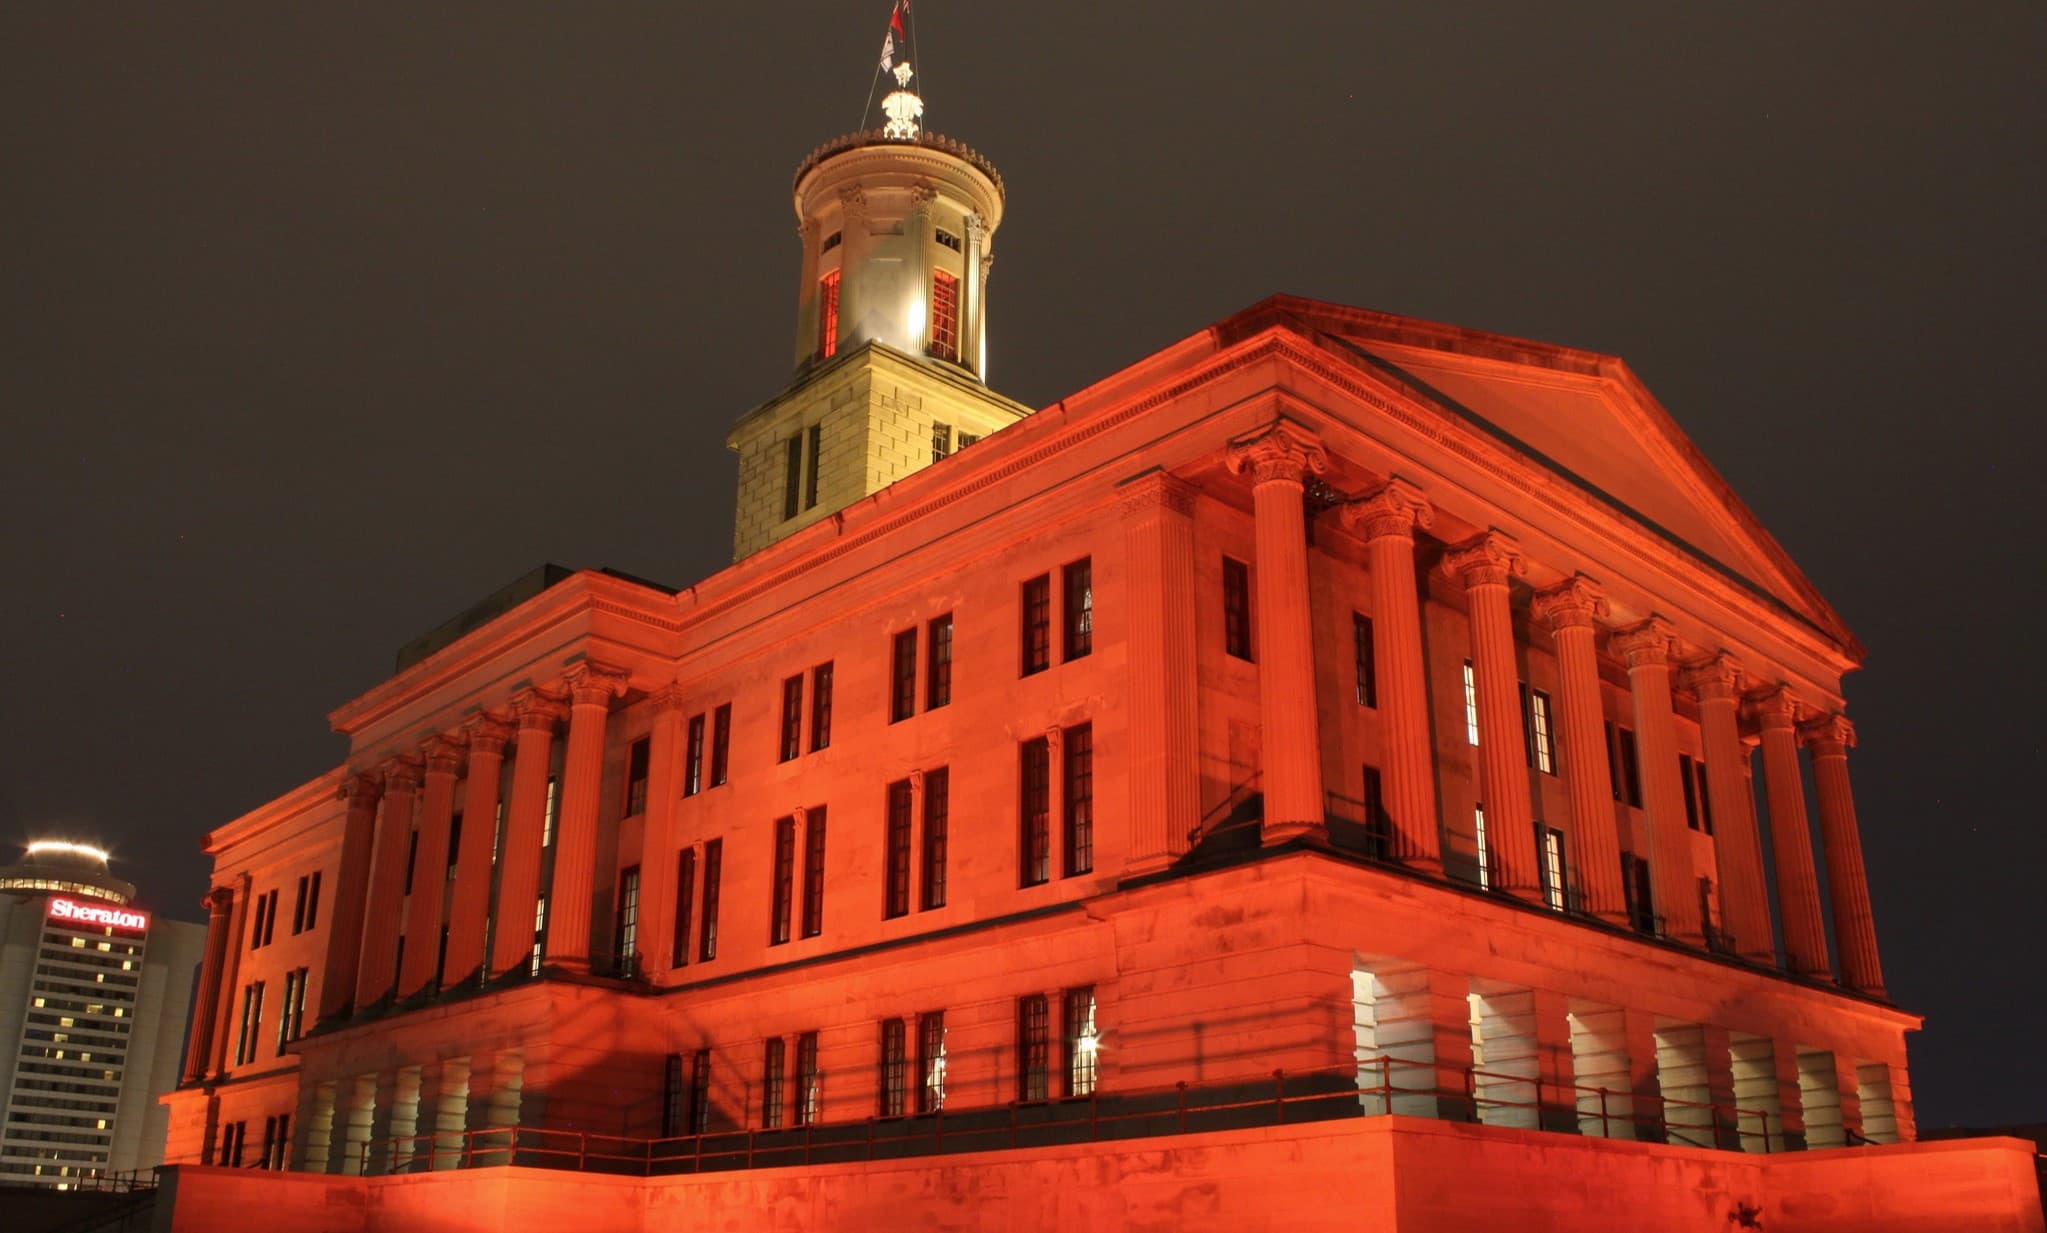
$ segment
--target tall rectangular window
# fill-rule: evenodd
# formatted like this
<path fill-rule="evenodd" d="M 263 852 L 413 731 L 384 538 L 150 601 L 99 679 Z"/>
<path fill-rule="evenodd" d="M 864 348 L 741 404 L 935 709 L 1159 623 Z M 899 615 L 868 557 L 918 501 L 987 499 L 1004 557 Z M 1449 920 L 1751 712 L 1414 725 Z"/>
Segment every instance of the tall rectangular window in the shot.
<path fill-rule="evenodd" d="M 700 1135 L 708 1132 L 711 1112 L 710 1090 L 711 1086 L 711 1049 L 705 1048 L 696 1051 L 692 1061 L 688 1121 L 690 1134 Z"/>
<path fill-rule="evenodd" d="M 547 891 L 542 891 L 536 896 L 532 947 L 530 952 L 529 975 L 539 976 L 543 963 L 544 949 L 548 920 L 548 905 L 549 897 Z"/>
<path fill-rule="evenodd" d="M 900 780 L 888 785 L 886 808 L 884 917 L 891 918 L 907 915 L 910 908 L 910 889 L 913 793 L 910 781 Z"/>
<path fill-rule="evenodd" d="M 1029 676 L 1050 667 L 1050 616 L 1051 584 L 1049 575 L 1040 575 L 1023 583 L 1021 599 L 1022 625 L 1020 675 Z"/>
<path fill-rule="evenodd" d="M 1464 660 L 1462 666 L 1462 677 L 1465 725 L 1468 744 L 1476 748 L 1480 742 L 1479 715 L 1475 681 L 1475 672 L 1473 664 L 1470 660 Z"/>
<path fill-rule="evenodd" d="M 729 749 L 731 730 L 731 706 L 728 702 L 717 707 L 713 713 L 710 785 L 714 787 L 723 785 L 728 782 Z"/>
<path fill-rule="evenodd" d="M 703 780 L 705 745 L 705 716 L 700 713 L 690 718 L 687 729 L 683 791 L 684 797 L 696 795 L 703 788 Z"/>
<path fill-rule="evenodd" d="M 813 752 L 829 747 L 831 739 L 834 675 L 834 663 L 826 662 L 813 668 L 811 675 L 812 709 L 810 747 Z"/>
<path fill-rule="evenodd" d="M 683 1077 L 682 1054 L 672 1053 L 666 1056 L 664 1067 L 661 1138 L 671 1138 L 681 1135 L 686 1124 L 685 1089 Z"/>
<path fill-rule="evenodd" d="M 925 774 L 922 867 L 922 909 L 929 910 L 945 907 L 947 900 L 947 858 L 949 811 L 949 769 L 937 768 Z"/>
<path fill-rule="evenodd" d="M 770 1130 L 782 1128 L 784 1121 L 785 1093 L 785 1042 L 777 1036 L 765 1040 L 762 1081 L 762 1127 Z"/>
<path fill-rule="evenodd" d="M 780 750 L 779 761 L 787 762 L 801 755 L 803 677 L 800 673 L 785 679 L 783 684 Z"/>
<path fill-rule="evenodd" d="M 1390 830 L 1385 814 L 1381 773 L 1378 767 L 1366 765 L 1362 767 L 1362 818 L 1366 831 L 1367 854 L 1377 859 L 1387 859 L 1393 855 Z"/>
<path fill-rule="evenodd" d="M 1474 806 L 1474 835 L 1478 883 L 1482 889 L 1491 889 L 1491 879 L 1490 856 L 1485 816 L 1482 803 Z"/>
<path fill-rule="evenodd" d="M 698 961 L 709 961 L 716 958 L 718 946 L 718 927 L 722 866 L 722 839 L 710 839 L 705 842 L 703 858 L 702 920 L 700 929 Z"/>
<path fill-rule="evenodd" d="M 890 722 L 899 722 L 909 718 L 915 713 L 917 656 L 917 629 L 913 627 L 896 632 L 892 641 Z"/>
<path fill-rule="evenodd" d="M 947 457 L 952 451 L 952 430 L 949 424 L 934 421 L 931 427 L 931 461 L 935 463 Z"/>
<path fill-rule="evenodd" d="M 821 440 L 822 424 L 810 425 L 806 434 L 807 456 L 807 475 L 805 491 L 804 508 L 811 509 L 817 507 L 819 495 Z"/>
<path fill-rule="evenodd" d="M 1698 807 L 1695 762 L 1688 754 L 1680 753 L 1678 757 L 1681 786 L 1688 829 L 1701 830 L 1701 820 Z"/>
<path fill-rule="evenodd" d="M 1247 565 L 1232 558 L 1224 557 L 1222 569 L 1224 630 L 1225 650 L 1230 656 L 1247 661 L 1253 660 L 1250 591 Z"/>
<path fill-rule="evenodd" d="M 1063 643 L 1062 661 L 1069 661 L 1086 656 L 1091 653 L 1093 605 L 1091 578 L 1091 558 L 1086 557 L 1062 567 Z"/>
<path fill-rule="evenodd" d="M 1522 684 L 1521 693 L 1528 765 L 1544 774 L 1556 775 L 1556 751 L 1551 698 L 1548 694 Z"/>
<path fill-rule="evenodd" d="M 883 1020 L 880 1025 L 878 1092 L 878 1115 L 883 1118 L 902 1117 L 906 1112 L 907 1082 L 907 1055 L 905 1022 L 899 1018 Z"/>
<path fill-rule="evenodd" d="M 1049 849 L 1050 771 L 1049 747 L 1045 737 L 1022 742 L 1020 753 L 1020 833 L 1021 885 L 1027 887 L 1045 883 L 1050 877 Z"/>
<path fill-rule="evenodd" d="M 809 938 L 821 935 L 826 882 L 826 808 L 818 806 L 806 811 L 804 887 L 800 929 L 800 936 Z"/>
<path fill-rule="evenodd" d="M 1068 877 L 1092 872 L 1093 838 L 1092 724 L 1082 724 L 1065 730 L 1062 742 L 1064 875 Z"/>
<path fill-rule="evenodd" d="M 618 974 L 631 979 L 638 971 L 638 947 L 637 928 L 639 908 L 640 867 L 636 864 L 621 870 L 616 904 L 613 941 Z"/>
<path fill-rule="evenodd" d="M 260 1026 L 264 996 L 264 982 L 258 981 L 246 985 L 236 1049 L 234 1056 L 236 1065 L 252 1063 L 259 1052 Z"/>
<path fill-rule="evenodd" d="M 1050 1093 L 1050 1035 L 1048 1001 L 1045 994 L 1030 994 L 1017 999 L 1017 1099 L 1026 1102 L 1047 1100 Z"/>
<path fill-rule="evenodd" d="M 954 626 L 952 613 L 948 613 L 930 620 L 927 632 L 926 709 L 937 709 L 949 704 L 952 691 L 953 647 Z"/>
<path fill-rule="evenodd" d="M 945 1095 L 945 1080 L 947 1064 L 943 1012 L 927 1012 L 918 1017 L 918 1070 L 919 1080 L 916 1097 L 916 1111 L 921 1114 L 939 1112 L 943 1107 Z"/>
<path fill-rule="evenodd" d="M 1640 809 L 1643 805 L 1642 785 L 1635 734 L 1631 729 L 1621 727 L 1616 729 L 1618 758 L 1620 773 L 1616 783 L 1624 793 L 1623 798 L 1629 806 Z"/>
<path fill-rule="evenodd" d="M 839 299 L 841 279 L 841 271 L 836 269 L 827 272 L 820 278 L 817 353 L 820 359 L 831 358 L 836 352 L 839 329 Z"/>
<path fill-rule="evenodd" d="M 1376 708 L 1376 671 L 1373 626 L 1369 617 L 1353 612 L 1353 625 L 1355 690 L 1357 706 Z"/>
<path fill-rule="evenodd" d="M 1703 760 L 1696 760 L 1694 766 L 1698 806 L 1703 832 L 1709 836 L 1714 835 L 1714 818 L 1711 799 L 1709 795 L 1707 769 Z"/>
<path fill-rule="evenodd" d="M 304 931 L 309 879 L 307 875 L 302 875 L 297 879 L 294 903 L 293 925 L 291 933 L 295 936 Z"/>
<path fill-rule="evenodd" d="M 262 948 L 266 905 L 264 894 L 254 896 L 249 948 L 251 951 Z M 409 894 L 411 877 L 409 862 L 405 889 Z M 413 839 L 416 847 L 416 833 Z"/>
<path fill-rule="evenodd" d="M 785 488 L 783 514 L 785 520 L 793 518 L 801 511 L 803 464 L 803 437 L 800 432 L 788 438 L 785 444 Z"/>
<path fill-rule="evenodd" d="M 959 357 L 958 279 L 945 270 L 936 270 L 934 274 L 932 292 L 930 353 L 937 358 L 956 361 Z"/>
<path fill-rule="evenodd" d="M 286 974 L 275 1044 L 275 1054 L 283 1057 L 287 1044 L 297 1036 L 293 1016 L 302 1013 L 304 995 L 303 982 L 306 969 L 296 969 Z"/>
<path fill-rule="evenodd" d="M 1096 1089 L 1098 1038 L 1095 991 L 1092 985 L 1067 989 L 1064 995 L 1063 1047 L 1066 1097 L 1090 1096 Z"/>
<path fill-rule="evenodd" d="M 322 876 L 321 872 L 316 870 L 311 874 L 306 906 L 304 928 L 309 931 L 317 926 Z"/>
<path fill-rule="evenodd" d="M 419 830 L 413 829 L 409 837 L 404 882 L 404 894 L 409 895 L 413 893 L 420 836 Z M 263 913 L 259 911 L 257 919 L 258 930 L 260 934 L 263 922 Z"/>
<path fill-rule="evenodd" d="M 677 853 L 676 900 L 671 939 L 671 967 L 682 967 L 688 963 L 689 941 L 692 922 L 696 867 L 696 851 L 690 847 L 684 847 Z"/>
<path fill-rule="evenodd" d="M 1564 837 L 1560 829 L 1536 823 L 1544 902 L 1552 911 L 1565 912 L 1568 906 Z"/>
<path fill-rule="evenodd" d="M 793 817 L 782 817 L 775 821 L 771 891 L 771 945 L 789 942 L 793 899 L 795 848 L 795 821 Z"/>
<path fill-rule="evenodd" d="M 1651 863 L 1625 851 L 1622 856 L 1624 894 L 1631 924 L 1637 932 L 1654 935 L 1657 931 L 1657 917 L 1653 894 Z"/>
<path fill-rule="evenodd" d="M 819 1122 L 821 1111 L 821 1073 L 819 1063 L 818 1032 L 813 1031 L 801 1034 L 797 1040 L 795 1072 L 796 1080 L 794 1119 L 797 1126 L 813 1126 Z"/>
<path fill-rule="evenodd" d="M 645 813 L 651 761 L 650 756 L 651 743 L 649 738 L 641 738 L 631 743 L 629 748 L 622 817 L 632 817 Z"/>
<path fill-rule="evenodd" d="M 448 844 L 445 863 L 444 876 L 451 879 L 454 875 L 458 861 L 463 833 L 463 824 L 464 812 L 459 809 L 451 813 Z"/>

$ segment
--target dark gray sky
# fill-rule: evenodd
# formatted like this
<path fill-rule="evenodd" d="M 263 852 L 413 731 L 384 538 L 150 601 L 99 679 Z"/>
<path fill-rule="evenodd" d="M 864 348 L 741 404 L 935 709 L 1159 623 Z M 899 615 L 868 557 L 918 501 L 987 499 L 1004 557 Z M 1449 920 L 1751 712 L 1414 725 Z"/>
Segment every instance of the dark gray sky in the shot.
<path fill-rule="evenodd" d="M 723 429 L 787 380 L 797 265 L 789 176 L 813 145 L 857 126 L 889 4 L 219 3 L 200 6 L 11 4 L 0 9 L 0 637 L 0 841 L 55 828 L 105 837 L 155 904 L 196 918 L 203 832 L 336 763 L 324 713 L 385 677 L 394 648 L 544 559 L 687 583 L 729 559 L 732 468 Z M 1863 745 L 1853 763 L 1884 954 L 1895 999 L 1929 1019 L 1913 1050 L 1921 1124 L 2047 1118 L 2042 962 L 2041 651 L 2042 405 L 2047 9 L 2035 3 L 1432 4 L 916 3 L 929 121 L 992 157 L 1011 189 L 991 293 L 992 384 L 1040 406 L 1277 290 L 1623 354 L 1870 646 L 1870 667 L 1848 686 Z"/>

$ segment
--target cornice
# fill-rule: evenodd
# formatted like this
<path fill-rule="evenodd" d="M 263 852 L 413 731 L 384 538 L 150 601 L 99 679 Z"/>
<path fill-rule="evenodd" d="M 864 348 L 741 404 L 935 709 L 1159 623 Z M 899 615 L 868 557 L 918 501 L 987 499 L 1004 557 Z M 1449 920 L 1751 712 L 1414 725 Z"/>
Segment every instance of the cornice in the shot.
<path fill-rule="evenodd" d="M 337 767 L 208 832 L 202 839 L 202 852 L 217 858 L 228 848 L 247 843 L 268 831 L 285 825 L 323 808 L 339 815 L 348 808 L 339 795 L 350 773 L 347 767 Z"/>

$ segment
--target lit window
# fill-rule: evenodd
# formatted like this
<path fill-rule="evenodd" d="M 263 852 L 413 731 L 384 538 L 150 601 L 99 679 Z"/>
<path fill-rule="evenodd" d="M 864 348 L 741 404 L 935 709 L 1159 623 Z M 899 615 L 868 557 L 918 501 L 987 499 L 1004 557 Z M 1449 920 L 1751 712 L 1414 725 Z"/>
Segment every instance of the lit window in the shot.
<path fill-rule="evenodd" d="M 1470 660 L 1463 661 L 1462 673 L 1465 717 L 1468 743 L 1476 748 L 1480 742 L 1480 733 L 1474 669 Z"/>
<path fill-rule="evenodd" d="M 1064 998 L 1064 1023 L 1063 1042 L 1065 1051 L 1066 1095 L 1072 1097 L 1091 1095 L 1096 1087 L 1099 1041 L 1096 1019 L 1096 1000 L 1093 986 L 1067 989 Z"/>
<path fill-rule="evenodd" d="M 937 1113 L 944 1107 L 947 1061 L 943 1012 L 930 1012 L 919 1016 L 918 1071 L 920 1078 L 917 1094 L 917 1113 Z"/>
<path fill-rule="evenodd" d="M 637 923 L 639 912 L 640 866 L 634 865 L 621 870 L 615 915 L 614 950 L 619 975 L 629 978 L 638 973 L 638 953 Z"/>
<path fill-rule="evenodd" d="M 1485 816 L 1482 805 L 1474 805 L 1474 833 L 1478 882 L 1482 889 L 1490 889 L 1491 883 L 1490 860 Z"/>
<path fill-rule="evenodd" d="M 699 792 L 703 785 L 705 730 L 705 717 L 701 713 L 690 718 L 687 731 L 683 796 L 692 796 Z"/>
<path fill-rule="evenodd" d="M 1528 764 L 1542 773 L 1552 775 L 1556 773 L 1555 743 L 1550 696 L 1542 691 L 1532 689 L 1523 683 L 1521 687 L 1524 725 Z"/>
<path fill-rule="evenodd" d="M 1065 730 L 1061 745 L 1063 762 L 1063 807 L 1064 875 L 1073 876 L 1092 872 L 1093 834 L 1092 724 L 1082 724 Z"/>
<path fill-rule="evenodd" d="M 798 1037 L 796 1057 L 795 1123 L 799 1126 L 811 1126 L 818 1122 L 821 1111 L 821 1074 L 819 1066 L 818 1037 L 817 1032 L 807 1032 Z"/>
<path fill-rule="evenodd" d="M 829 358 L 836 353 L 839 330 L 839 299 L 841 271 L 832 269 L 820 279 L 819 306 L 819 327 L 817 353 L 820 358 Z M 839 242 L 841 233 L 835 232 L 826 240 L 826 252 Z"/>
<path fill-rule="evenodd" d="M 941 359 L 957 361 L 959 357 L 958 280 L 954 275 L 942 270 L 934 272 L 932 295 L 930 354 Z"/>
<path fill-rule="evenodd" d="M 928 622 L 926 688 L 926 710 L 949 705 L 952 687 L 953 647 L 953 616 L 947 613 Z"/>
<path fill-rule="evenodd" d="M 1541 844 L 1542 890 L 1545 903 L 1552 911 L 1563 912 L 1567 907 L 1566 870 L 1563 834 L 1559 829 L 1537 823 L 1538 834 Z"/>
<path fill-rule="evenodd" d="M 1065 566 L 1062 571 L 1063 625 L 1063 660 L 1070 661 L 1090 654 L 1092 647 L 1092 633 L 1093 601 L 1091 579 L 1091 558 L 1083 558 Z"/>
<path fill-rule="evenodd" d="M 1018 1082 L 1017 1099 L 1026 1102 L 1046 1100 L 1050 1093 L 1050 1045 L 1048 1000 L 1045 994 L 1031 994 L 1018 999 L 1017 1016 L 1017 1070 Z"/>

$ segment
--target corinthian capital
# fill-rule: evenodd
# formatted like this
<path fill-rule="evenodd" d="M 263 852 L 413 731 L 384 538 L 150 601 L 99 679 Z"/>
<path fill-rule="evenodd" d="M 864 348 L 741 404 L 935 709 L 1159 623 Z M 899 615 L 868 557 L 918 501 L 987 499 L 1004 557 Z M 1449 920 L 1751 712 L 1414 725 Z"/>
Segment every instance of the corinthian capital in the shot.
<path fill-rule="evenodd" d="M 1582 575 L 1576 575 L 1560 584 L 1534 593 L 1531 606 L 1532 613 L 1555 631 L 1575 628 L 1596 629 L 1598 623 L 1609 615 L 1609 605 L 1606 595 L 1593 581 Z"/>
<path fill-rule="evenodd" d="M 409 793 L 416 792 L 421 784 L 423 769 L 421 759 L 410 755 L 402 755 L 386 759 L 379 767 L 386 793 L 400 792 Z"/>
<path fill-rule="evenodd" d="M 1692 691 L 1701 701 L 1739 700 L 1746 679 L 1744 670 L 1733 657 L 1724 652 L 1719 652 L 1705 658 L 1689 662 L 1683 666 L 1680 678 L 1681 684 Z"/>
<path fill-rule="evenodd" d="M 517 717 L 517 726 L 522 731 L 539 731 L 551 733 L 567 718 L 568 710 L 566 702 L 559 694 L 529 687 L 515 695 L 511 702 Z"/>
<path fill-rule="evenodd" d="M 202 905 L 208 909 L 209 915 L 225 915 L 233 906 L 234 893 L 231 887 L 223 886 L 215 886 L 201 900 Z"/>
<path fill-rule="evenodd" d="M 420 751 L 428 774 L 459 775 L 466 757 L 466 743 L 459 734 L 444 734 L 430 736 L 421 744 Z"/>
<path fill-rule="evenodd" d="M 1744 697 L 1744 711 L 1762 730 L 1791 730 L 1805 713 L 1805 708 L 1787 686 L 1781 683 L 1755 690 Z"/>
<path fill-rule="evenodd" d="M 512 715 L 503 712 L 486 711 L 468 720 L 464 726 L 465 736 L 472 754 L 490 757 L 501 756 L 505 745 L 516 732 Z"/>
<path fill-rule="evenodd" d="M 383 783 L 379 774 L 366 772 L 360 772 L 348 775 L 338 786 L 336 798 L 345 801 L 350 809 L 373 809 L 383 792 Z"/>
<path fill-rule="evenodd" d="M 671 682 L 654 690 L 650 695 L 650 701 L 655 714 L 677 713 L 683 709 L 688 699 L 688 692 L 679 682 Z"/>
<path fill-rule="evenodd" d="M 1800 726 L 1799 733 L 1801 739 L 1813 752 L 1815 756 L 1845 756 L 1846 750 L 1856 744 L 1856 731 L 1851 722 L 1839 714 L 1829 713 L 1808 721 Z"/>
<path fill-rule="evenodd" d="M 1671 661 L 1675 639 L 1673 627 L 1661 617 L 1653 616 L 1616 630 L 1609 636 L 1609 649 L 1630 668 L 1667 664 Z"/>
<path fill-rule="evenodd" d="M 1301 485 L 1309 474 L 1322 474 L 1327 468 L 1327 454 L 1320 442 L 1303 430 L 1280 423 L 1276 423 L 1257 436 L 1232 444 L 1225 459 L 1232 474 L 1244 474 L 1248 471 L 1254 485 L 1276 481 Z"/>
<path fill-rule="evenodd" d="M 1489 530 L 1450 548 L 1443 560 L 1444 568 L 1460 579 L 1467 588 L 1485 585 L 1506 585 L 1510 578 L 1526 572 L 1523 559 L 1514 540 L 1496 531 Z"/>
<path fill-rule="evenodd" d="M 1356 501 L 1343 507 L 1340 517 L 1343 525 L 1362 535 L 1367 543 L 1388 536 L 1412 539 L 1417 528 L 1427 529 L 1433 523 L 1433 506 L 1418 487 L 1402 479 L 1393 478 Z"/>
<path fill-rule="evenodd" d="M 573 666 L 563 675 L 563 682 L 570 695 L 572 703 L 577 706 L 596 705 L 608 706 L 612 699 L 623 695 L 627 689 L 629 677 L 625 671 L 590 661 L 584 661 Z"/>
<path fill-rule="evenodd" d="M 1118 489 L 1118 499 L 1126 520 L 1144 517 L 1153 513 L 1167 511 L 1184 516 L 1192 516 L 1196 491 L 1194 486 L 1163 471 L 1154 471 L 1127 482 Z"/>

